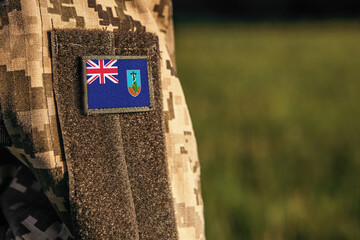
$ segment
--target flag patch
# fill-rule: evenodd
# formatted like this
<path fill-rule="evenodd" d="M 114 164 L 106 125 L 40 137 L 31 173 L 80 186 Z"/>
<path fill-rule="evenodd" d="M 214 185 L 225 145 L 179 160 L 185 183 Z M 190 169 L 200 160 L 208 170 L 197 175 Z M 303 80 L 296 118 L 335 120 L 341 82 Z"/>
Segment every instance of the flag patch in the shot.
<path fill-rule="evenodd" d="M 151 74 L 149 64 L 147 57 L 143 56 L 134 57 L 134 56 L 121 57 L 117 56 L 87 56 L 83 58 L 83 74 L 84 96 L 84 114 L 103 113 L 131 112 L 148 111 L 153 107 L 153 94 Z"/>

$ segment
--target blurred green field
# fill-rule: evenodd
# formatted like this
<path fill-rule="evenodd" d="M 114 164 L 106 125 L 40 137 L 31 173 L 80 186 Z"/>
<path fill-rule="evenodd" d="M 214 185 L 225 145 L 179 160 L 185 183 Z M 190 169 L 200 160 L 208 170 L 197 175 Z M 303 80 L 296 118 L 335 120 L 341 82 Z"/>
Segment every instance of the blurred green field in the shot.
<path fill-rule="evenodd" d="M 182 82 L 192 118 L 197 139 L 202 167 L 202 188 L 205 208 L 207 240 L 274 239 L 337 239 L 360 239 L 360 46 L 360 25 L 356 23 L 289 23 L 285 24 L 187 23 L 176 22 L 176 41 L 178 74 Z"/>

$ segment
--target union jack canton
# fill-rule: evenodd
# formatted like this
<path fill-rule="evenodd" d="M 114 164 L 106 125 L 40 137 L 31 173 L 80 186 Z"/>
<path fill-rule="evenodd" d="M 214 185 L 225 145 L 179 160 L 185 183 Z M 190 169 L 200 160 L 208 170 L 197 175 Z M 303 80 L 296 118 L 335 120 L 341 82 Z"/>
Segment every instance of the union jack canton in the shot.
<path fill-rule="evenodd" d="M 86 60 L 87 66 L 86 70 L 88 79 L 87 80 L 87 84 L 92 84 L 95 80 L 99 79 L 99 83 L 101 84 L 105 84 L 107 79 L 111 81 L 116 84 L 120 82 L 118 81 L 117 77 L 118 73 L 118 69 L 114 64 L 118 61 L 114 59 L 107 60 L 101 59 L 97 60 Z"/>

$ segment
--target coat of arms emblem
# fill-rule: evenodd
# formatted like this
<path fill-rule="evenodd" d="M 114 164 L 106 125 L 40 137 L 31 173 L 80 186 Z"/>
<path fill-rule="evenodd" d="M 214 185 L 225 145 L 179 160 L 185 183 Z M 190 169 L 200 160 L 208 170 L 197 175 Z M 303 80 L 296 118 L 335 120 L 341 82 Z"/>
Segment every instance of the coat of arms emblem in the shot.
<path fill-rule="evenodd" d="M 134 97 L 138 96 L 140 94 L 141 90 L 141 81 L 140 70 L 127 70 L 127 84 L 129 93 Z"/>

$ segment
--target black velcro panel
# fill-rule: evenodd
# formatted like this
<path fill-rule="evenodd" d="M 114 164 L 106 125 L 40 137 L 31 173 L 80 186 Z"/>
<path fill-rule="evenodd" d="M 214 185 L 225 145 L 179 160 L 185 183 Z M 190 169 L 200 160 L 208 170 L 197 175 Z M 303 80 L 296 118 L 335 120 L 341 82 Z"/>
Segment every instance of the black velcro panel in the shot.
<path fill-rule="evenodd" d="M 2 117 L 1 106 L 0 104 L 0 147 L 5 146 L 11 146 L 11 140 L 9 135 L 7 131 Z"/>
<path fill-rule="evenodd" d="M 168 240 L 178 239 L 172 201 L 170 191 L 165 142 L 164 117 L 162 108 L 158 43 L 157 37 L 149 33 L 141 33 L 118 32 L 114 35 L 110 32 L 90 30 L 57 30 L 52 32 L 52 50 L 55 97 L 64 147 L 66 161 L 69 173 L 70 199 L 73 214 L 73 218 L 76 223 L 75 230 L 76 237 L 80 239 L 145 239 Z M 155 104 L 154 109 L 148 112 L 104 114 L 85 116 L 82 112 L 82 95 L 81 56 L 92 55 L 115 55 L 122 56 L 148 56 L 151 64 Z"/>
<path fill-rule="evenodd" d="M 121 132 L 118 115 L 108 115 L 86 116 L 82 114 L 81 107 L 82 90 L 81 65 L 80 57 L 84 55 L 108 55 L 112 54 L 113 37 L 111 33 L 100 31 L 57 30 L 52 32 L 54 85 L 55 97 L 61 129 L 66 162 L 69 174 L 70 202 L 74 224 L 74 234 L 77 239 L 138 239 L 138 231 L 135 212 L 122 145 Z"/>

